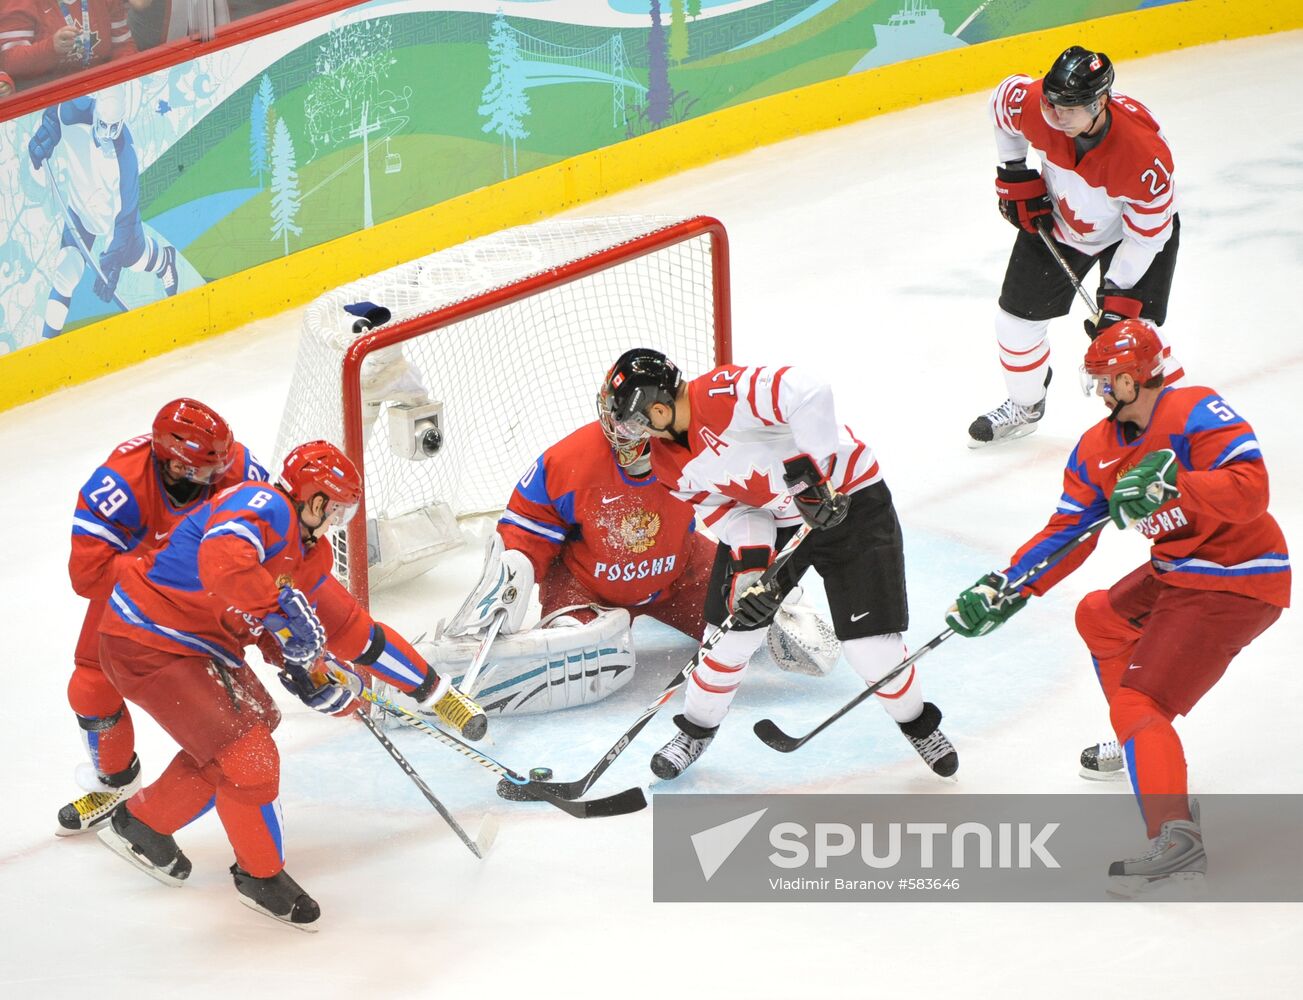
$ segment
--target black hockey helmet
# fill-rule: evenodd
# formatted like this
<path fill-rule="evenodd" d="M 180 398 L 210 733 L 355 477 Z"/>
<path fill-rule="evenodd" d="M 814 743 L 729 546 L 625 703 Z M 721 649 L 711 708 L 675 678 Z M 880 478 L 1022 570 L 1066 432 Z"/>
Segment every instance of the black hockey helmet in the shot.
<path fill-rule="evenodd" d="M 614 447 L 625 447 L 646 437 L 649 427 L 647 412 L 654 403 L 664 403 L 672 408 L 683 380 L 682 374 L 676 365 L 660 352 L 647 348 L 634 348 L 624 353 L 608 371 L 598 395 L 598 412 L 604 431 Z"/>
<path fill-rule="evenodd" d="M 1093 52 L 1080 46 L 1072 46 L 1060 54 L 1044 78 L 1043 95 L 1046 101 L 1058 107 L 1083 107 L 1098 101 L 1111 90 L 1115 76 L 1113 64 L 1104 53 Z"/>

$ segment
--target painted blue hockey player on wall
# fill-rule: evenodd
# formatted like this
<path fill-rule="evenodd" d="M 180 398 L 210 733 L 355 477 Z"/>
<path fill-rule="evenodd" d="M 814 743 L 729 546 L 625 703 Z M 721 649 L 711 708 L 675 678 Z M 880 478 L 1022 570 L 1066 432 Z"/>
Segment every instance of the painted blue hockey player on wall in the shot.
<path fill-rule="evenodd" d="M 108 89 L 93 97 L 81 97 L 47 109 L 27 147 L 34 169 L 40 171 L 58 149 L 62 150 L 58 163 L 67 185 L 61 184 L 53 169 L 47 171 L 47 184 L 64 216 L 64 228 L 46 309 L 42 337 L 52 338 L 62 334 L 73 295 L 88 263 L 95 274 L 94 294 L 127 309 L 116 293 L 123 268 L 157 275 L 165 295 L 173 296 L 179 288 L 175 246 L 144 232 L 139 213 L 139 167 L 127 118 L 133 109 L 131 84 Z M 96 254 L 97 237 L 103 249 Z"/>

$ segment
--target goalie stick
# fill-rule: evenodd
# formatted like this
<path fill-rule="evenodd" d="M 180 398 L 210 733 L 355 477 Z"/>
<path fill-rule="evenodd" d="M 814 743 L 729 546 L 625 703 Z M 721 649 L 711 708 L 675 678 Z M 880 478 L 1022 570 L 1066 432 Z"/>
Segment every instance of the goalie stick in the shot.
<path fill-rule="evenodd" d="M 365 687 L 360 697 L 394 717 L 401 723 L 435 739 L 488 770 L 515 785 L 529 798 L 548 803 L 576 818 L 596 818 L 622 815 L 646 808 L 647 802 L 645 794 L 640 787 L 632 787 L 610 796 L 579 802 L 571 801 L 552 792 L 545 783 L 537 782 L 522 776 L 495 759 L 483 753 L 426 721 L 399 705 Z"/>
<path fill-rule="evenodd" d="M 945 630 L 903 661 L 885 676 L 861 692 L 804 736 L 794 737 L 784 732 L 772 719 L 762 719 L 753 725 L 753 730 L 759 739 L 771 748 L 784 753 L 792 753 L 883 688 L 922 657 L 956 633 L 948 626 Z M 1097 532 L 1110 522 L 1110 518 L 1106 516 L 1090 524 L 1076 536 L 1044 557 L 1015 580 L 1009 581 L 997 596 L 997 604 L 1015 596 L 1018 589 L 1056 563 L 1094 536 Z"/>
<path fill-rule="evenodd" d="M 732 627 L 733 619 L 731 613 L 701 645 L 693 659 L 678 672 L 661 693 L 620 737 L 607 753 L 581 778 L 567 782 L 533 782 L 533 784 L 562 799 L 577 799 L 590 789 L 647 724 L 687 681 L 709 652 Z M 771 582 L 812 529 L 804 522 L 761 576 L 759 583 L 763 585 Z"/>

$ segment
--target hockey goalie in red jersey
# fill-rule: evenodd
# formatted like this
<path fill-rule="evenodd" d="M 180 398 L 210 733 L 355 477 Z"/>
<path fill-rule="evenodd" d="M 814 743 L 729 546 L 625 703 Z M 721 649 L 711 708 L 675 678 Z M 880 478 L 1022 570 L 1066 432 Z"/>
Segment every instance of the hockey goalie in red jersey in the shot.
<path fill-rule="evenodd" d="M 754 654 L 784 597 L 812 565 L 823 579 L 836 635 L 849 664 L 869 684 L 881 679 L 907 656 L 902 636 L 908 623 L 902 538 L 891 496 L 870 448 L 837 420 L 830 386 L 799 369 L 724 366 L 688 382 L 664 354 L 642 347 L 625 353 L 609 371 L 602 396 L 611 425 L 625 442 L 651 437 L 652 472 L 675 494 L 695 507 L 699 520 L 719 538 L 705 608 L 707 622 L 716 627 L 731 614 L 732 624 L 687 683 L 683 713 L 674 718 L 680 732 L 652 757 L 651 768 L 662 779 L 674 779 L 703 754 L 715 736 Z M 913 668 L 879 692 L 878 700 L 931 769 L 946 777 L 958 770 L 958 755 L 939 727 L 941 711 L 924 700 Z M 763 573 L 803 520 L 815 528 L 768 585 L 762 582 Z"/>
<path fill-rule="evenodd" d="M 968 446 L 975 448 L 1012 440 L 1032 432 L 1043 415 L 1050 376 L 1049 322 L 1069 313 L 1075 290 L 1044 241 L 1047 235 L 1079 281 L 1099 262 L 1098 316 L 1085 324 L 1090 337 L 1124 319 L 1142 317 L 1161 327 L 1166 315 L 1180 235 L 1172 156 L 1156 119 L 1140 102 L 1113 91 L 1114 68 L 1106 55 L 1074 46 L 1062 52 L 1042 81 L 1015 74 L 998 85 L 991 102 L 998 158 L 996 186 L 1001 214 L 1019 230 L 1006 270 L 995 321 L 999 355 L 1009 398 L 1000 406 L 971 422 Z M 1183 374 L 1175 360 L 1165 353 L 1165 373 L 1170 385 Z M 1039 170 L 1027 165 L 1029 147 L 1038 156 Z"/>
<path fill-rule="evenodd" d="M 123 696 L 148 712 L 181 746 L 160 778 L 118 806 L 98 835 L 114 851 L 158 880 L 178 886 L 190 873 L 190 863 L 171 835 L 214 805 L 236 855 L 231 872 L 243 902 L 278 919 L 309 930 L 320 914 L 316 904 L 284 870 L 284 835 L 279 806 L 279 756 L 272 734 L 281 717 L 272 699 L 243 658 L 243 649 L 255 641 L 283 668 L 279 677 L 287 689 L 314 710 L 334 716 L 353 713 L 362 680 L 348 669 L 351 665 L 401 689 L 418 705 L 473 740 L 485 735 L 486 717 L 394 631 L 374 621 L 331 575 L 332 549 L 320 537 L 352 516 L 361 495 L 361 481 L 353 464 L 334 446 L 319 440 L 299 446 L 288 454 L 276 485 L 254 480 L 233 486 L 199 508 L 174 529 L 165 546 L 120 571 L 101 625 L 100 659 L 105 673 Z M 336 683 L 314 678 L 314 668 L 326 650 L 339 661 Z"/>
<path fill-rule="evenodd" d="M 137 791 L 140 771 L 130 713 L 122 698 L 105 677 L 99 663 L 99 624 L 119 570 L 137 556 L 159 547 L 177 523 L 226 487 L 248 480 L 265 480 L 268 474 L 243 445 L 235 441 L 224 419 L 203 403 L 185 397 L 165 404 L 156 414 L 151 432 L 118 445 L 80 489 L 73 518 L 69 570 L 74 591 L 90 600 L 74 654 L 74 671 L 68 687 L 69 703 L 76 714 L 91 764 L 78 767 L 78 781 L 88 792 L 59 810 L 56 833 L 62 836 L 83 832 L 102 822 L 122 799 Z"/>
<path fill-rule="evenodd" d="M 1193 709 L 1243 648 L 1275 622 L 1289 602 L 1291 574 L 1284 534 L 1268 510 L 1268 475 L 1254 430 L 1223 397 L 1207 387 L 1164 388 L 1162 346 L 1154 329 L 1143 321 L 1129 320 L 1110 328 L 1089 346 L 1083 367 L 1084 385 L 1104 399 L 1112 412 L 1084 434 L 1068 459 L 1060 504 L 1044 529 L 1018 550 L 1008 568 L 990 574 L 961 594 L 946 621 L 966 637 L 986 634 L 1077 568 L 1094 548 L 1095 538 L 1075 549 L 1011 600 L 995 600 L 1005 584 L 1093 522 L 1108 516 L 1121 528 L 1134 527 L 1154 543 L 1150 560 L 1107 589 L 1088 594 L 1077 607 L 1076 626 L 1089 651 L 1110 710 L 1110 721 L 1124 753 L 1153 849 L 1142 857 L 1113 863 L 1109 874 L 1120 895 L 1139 893 L 1168 881 L 1200 879 L 1207 866 L 1197 814 L 1191 812 L 1183 747 L 1172 722 Z"/>
<path fill-rule="evenodd" d="M 706 628 L 704 608 L 717 543 L 697 531 L 694 508 L 664 489 L 652 471 L 648 440 L 623 442 L 601 418 L 574 431 L 544 451 L 517 484 L 493 536 L 479 584 L 444 629 L 429 651 L 444 668 L 454 670 L 472 661 L 480 643 L 470 637 L 483 632 L 499 615 L 501 636 L 492 648 L 493 669 L 474 690 L 488 711 L 510 714 L 544 711 L 601 700 L 629 681 L 634 661 L 629 633 L 630 620 L 647 615 L 698 641 Z M 838 649 L 829 629 L 808 607 L 789 601 L 777 618 L 782 640 L 770 647 L 778 666 L 796 672 L 824 675 L 836 661 Z M 536 581 L 542 616 L 539 627 L 525 630 L 524 617 Z M 577 661 L 586 664 L 580 676 L 572 668 Z"/>

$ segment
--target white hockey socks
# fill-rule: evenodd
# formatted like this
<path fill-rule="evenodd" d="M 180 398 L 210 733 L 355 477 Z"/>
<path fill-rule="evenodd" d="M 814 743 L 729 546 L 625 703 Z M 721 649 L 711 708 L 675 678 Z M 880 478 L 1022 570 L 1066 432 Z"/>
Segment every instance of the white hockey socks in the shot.
<path fill-rule="evenodd" d="M 900 632 L 885 635 L 847 640 L 842 643 L 842 651 L 849 664 L 867 684 L 874 684 L 897 666 L 909 655 Z M 915 669 L 913 665 L 877 693 L 875 698 L 896 723 L 908 722 L 918 717 L 923 709 L 921 685 L 916 682 Z"/>
<path fill-rule="evenodd" d="M 1001 364 L 1010 399 L 1024 407 L 1033 406 L 1045 396 L 1045 384 L 1050 355 L 1048 335 L 1049 320 L 1037 321 L 1023 320 L 998 308 L 995 320 L 995 327 Z"/>
<path fill-rule="evenodd" d="M 687 720 L 705 729 L 712 729 L 718 726 L 726 715 L 744 674 L 750 657 L 764 641 L 766 629 L 748 631 L 730 631 L 724 635 L 689 679 L 686 687 L 683 713 Z"/>

